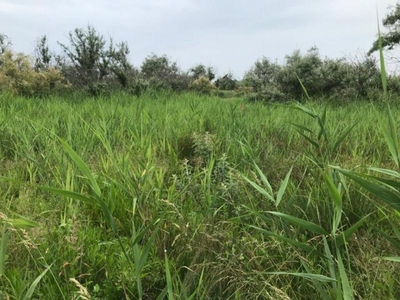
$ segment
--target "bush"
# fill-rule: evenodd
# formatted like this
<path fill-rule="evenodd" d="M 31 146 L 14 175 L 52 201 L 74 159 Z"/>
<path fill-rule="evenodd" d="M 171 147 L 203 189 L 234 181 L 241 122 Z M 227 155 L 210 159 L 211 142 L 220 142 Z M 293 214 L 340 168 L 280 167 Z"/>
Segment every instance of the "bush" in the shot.
<path fill-rule="evenodd" d="M 262 58 L 256 61 L 254 65 L 245 75 L 243 79 L 243 84 L 253 88 L 255 92 L 260 92 L 265 89 L 272 85 L 273 86 L 277 86 L 278 84 L 277 78 L 279 73 L 282 67 L 276 63 L 272 63 L 265 57 Z"/>
<path fill-rule="evenodd" d="M 213 68 L 212 67 L 208 67 L 208 68 L 201 64 L 200 64 L 191 68 L 189 71 L 190 76 L 195 80 L 201 77 L 202 76 L 207 77 L 211 82 L 215 77 L 215 72 Z"/>
<path fill-rule="evenodd" d="M 323 84 L 323 75 L 321 71 L 323 62 L 319 56 L 318 48 L 314 47 L 309 49 L 306 55 L 302 55 L 299 50 L 294 51 L 292 55 L 286 55 L 286 64 L 279 72 L 277 78 L 278 85 L 281 92 L 291 98 L 299 99 L 303 96 L 304 92 L 299 82 L 299 78 L 306 88 L 309 95 L 311 96 L 320 95 Z"/>
<path fill-rule="evenodd" d="M 129 50 L 127 43 L 123 42 L 115 45 L 112 39 L 107 43 L 103 36 L 96 31 L 93 27 L 89 26 L 85 29 L 77 28 L 69 33 L 69 45 L 59 44 L 69 61 L 58 59 L 64 75 L 72 84 L 75 88 L 87 90 L 93 95 L 97 95 L 113 86 L 115 81 L 119 83 L 120 87 L 125 88 L 129 87 L 129 74 L 133 68 L 128 60 Z M 46 40 L 41 40 L 38 45 L 39 50 L 46 50 Z"/>
<path fill-rule="evenodd" d="M 215 85 L 218 89 L 223 90 L 234 90 L 236 87 L 236 80 L 234 80 L 232 74 L 229 73 L 215 81 Z"/>
<path fill-rule="evenodd" d="M 169 58 L 166 55 L 160 56 L 153 54 L 147 57 L 146 57 L 141 67 L 141 74 L 143 78 L 149 82 L 149 86 L 154 89 L 171 89 L 175 91 L 180 91 L 187 90 L 189 86 L 191 80 L 188 74 L 182 73 L 178 67 L 176 62 L 171 62 Z"/>
<path fill-rule="evenodd" d="M 33 67 L 28 56 L 20 53 L 16 54 L 9 50 L 7 50 L 2 54 L 0 56 L 0 89 L 8 91 L 15 95 L 43 97 L 61 90 L 64 90 L 69 87 L 65 82 L 61 73 L 61 72 L 53 68 L 49 68 L 44 71 L 36 72 Z"/>
<path fill-rule="evenodd" d="M 254 88 L 250 86 L 238 86 L 235 90 L 236 95 L 240 97 L 242 96 L 246 96 L 250 94 L 254 93 Z"/>
<path fill-rule="evenodd" d="M 380 79 L 380 75 L 376 60 L 372 57 L 364 56 L 347 59 L 321 59 L 317 48 L 313 47 L 304 55 L 299 51 L 295 51 L 290 55 L 286 56 L 286 63 L 282 66 L 271 62 L 266 58 L 259 59 L 244 77 L 243 84 L 253 88 L 257 96 L 252 95 L 251 98 L 265 101 L 283 101 L 286 99 L 294 99 L 299 100 L 304 96 L 304 92 L 299 80 L 303 83 L 310 97 L 322 97 L 339 98 L 346 101 L 359 98 L 373 99 L 379 90 Z M 393 90 L 396 90 L 396 84 L 393 82 Z"/>
<path fill-rule="evenodd" d="M 209 79 L 210 78 L 208 78 L 204 76 L 200 76 L 199 78 L 193 81 L 190 85 L 190 89 L 198 93 L 203 94 L 210 94 L 213 88 L 213 87 Z"/>

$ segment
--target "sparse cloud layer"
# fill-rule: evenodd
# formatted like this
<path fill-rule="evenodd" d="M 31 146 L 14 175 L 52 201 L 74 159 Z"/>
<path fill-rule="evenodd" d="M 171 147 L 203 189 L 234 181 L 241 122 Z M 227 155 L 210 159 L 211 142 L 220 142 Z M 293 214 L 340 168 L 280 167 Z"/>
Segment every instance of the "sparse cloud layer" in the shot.
<path fill-rule="evenodd" d="M 93 1 L 61 0 L 57 1 L 43 0 L 0 0 L 0 32 L 7 34 L 12 39 L 15 50 L 32 53 L 35 39 L 40 36 L 46 34 L 55 50 L 58 50 L 57 41 L 65 42 L 68 32 L 77 27 L 82 27 L 91 24 L 103 34 L 112 36 L 116 40 L 125 40 L 130 44 L 132 61 L 137 67 L 149 53 L 166 54 L 178 61 L 179 65 L 186 69 L 197 63 L 202 63 L 216 67 L 220 75 L 231 71 L 239 78 L 259 58 L 263 56 L 283 61 L 285 54 L 289 54 L 296 49 L 304 51 L 316 44 L 323 56 L 336 57 L 354 54 L 369 50 L 377 31 L 376 12 L 382 17 L 387 13 L 387 6 L 396 4 L 396 0 L 274 0 L 232 1 L 220 0 L 159 0 L 137 1 L 119 0 L 107 1 L 103 0 Z"/>

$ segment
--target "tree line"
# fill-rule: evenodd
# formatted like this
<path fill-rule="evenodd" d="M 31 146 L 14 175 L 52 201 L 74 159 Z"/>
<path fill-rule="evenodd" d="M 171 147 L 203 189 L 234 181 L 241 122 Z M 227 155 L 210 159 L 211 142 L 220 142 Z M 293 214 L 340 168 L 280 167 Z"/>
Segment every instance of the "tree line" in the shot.
<path fill-rule="evenodd" d="M 116 42 L 111 38 L 107 39 L 92 26 L 85 28 L 77 28 L 68 33 L 68 44 L 57 42 L 61 50 L 59 54 L 50 50 L 47 37 L 43 36 L 37 40 L 33 57 L 13 51 L 10 39 L 4 34 L 0 34 L 0 89 L 18 95 L 37 97 L 44 97 L 49 95 L 79 91 L 94 96 L 109 94 L 121 90 L 137 95 L 147 91 L 170 90 L 179 92 L 191 90 L 200 93 L 229 97 L 244 96 L 251 100 L 274 101 L 298 100 L 306 95 L 299 81 L 306 87 L 307 93 L 310 97 L 336 98 L 348 101 L 355 99 L 371 99 L 380 94 L 380 72 L 377 61 L 371 54 L 379 49 L 379 40 L 375 41 L 368 53 L 359 56 L 336 59 L 322 58 L 317 47 L 310 48 L 305 54 L 297 50 L 286 56 L 283 65 L 264 57 L 258 59 L 240 81 L 234 80 L 231 73 L 217 79 L 214 69 L 201 64 L 197 65 L 186 71 L 182 70 L 175 62 L 165 55 L 152 54 L 146 57 L 139 69 L 135 68 L 129 60 L 130 49 L 126 42 Z M 393 49 L 400 43 L 400 3 L 398 3 L 382 21 L 388 32 L 382 34 L 382 43 L 384 48 Z M 388 80 L 389 91 L 393 94 L 400 95 L 400 78 L 396 75 L 389 75 Z"/>

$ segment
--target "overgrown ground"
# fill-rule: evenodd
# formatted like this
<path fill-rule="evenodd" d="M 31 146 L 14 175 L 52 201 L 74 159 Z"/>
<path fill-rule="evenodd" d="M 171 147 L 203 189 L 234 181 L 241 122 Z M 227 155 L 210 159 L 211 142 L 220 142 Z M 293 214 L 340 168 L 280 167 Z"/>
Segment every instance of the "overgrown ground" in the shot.
<path fill-rule="evenodd" d="M 378 122 L 388 118 L 384 107 L 361 102 L 336 107 L 311 101 L 299 109 L 286 105 L 267 105 L 186 94 L 162 94 L 137 98 L 121 94 L 105 99 L 60 99 L 36 100 L 0 95 L 0 233 L 0 299 L 128 299 L 318 299 L 400 299 L 400 266 L 395 257 L 400 256 L 399 214 L 395 211 L 399 185 L 397 175 L 366 168 L 370 166 L 398 170 Z M 368 191 L 351 179 L 361 179 L 334 166 L 396 180 L 374 183 L 381 189 Z M 400 108 L 393 106 L 393 116 L 399 116 Z"/>

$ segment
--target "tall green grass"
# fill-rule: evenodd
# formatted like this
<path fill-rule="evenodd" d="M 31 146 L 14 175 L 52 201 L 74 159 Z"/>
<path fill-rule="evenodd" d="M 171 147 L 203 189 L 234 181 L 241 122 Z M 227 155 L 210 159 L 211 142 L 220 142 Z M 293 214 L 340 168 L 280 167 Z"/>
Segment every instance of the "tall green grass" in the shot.
<path fill-rule="evenodd" d="M 36 100 L 0 95 L 0 233 L 0 297 L 8 298 L 73 299 L 89 297 L 96 299 L 321 299 L 395 299 L 400 297 L 397 256 L 400 256 L 398 214 L 392 204 L 398 188 L 393 177 L 397 166 L 376 119 L 388 116 L 386 109 L 363 102 L 341 106 L 309 100 L 305 106 L 249 104 L 240 99 L 225 101 L 215 97 L 186 94 L 143 95 L 139 98 L 116 93 L 109 98 L 73 100 L 59 98 Z M 351 173 L 384 189 L 389 201 L 376 201 L 381 195 L 361 188 L 346 176 L 355 166 L 374 166 L 367 177 Z M 391 106 L 394 127 L 397 123 L 399 107 Z M 18 222 L 27 222 L 33 226 L 18 226 Z"/>

